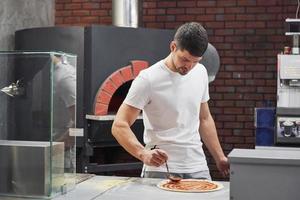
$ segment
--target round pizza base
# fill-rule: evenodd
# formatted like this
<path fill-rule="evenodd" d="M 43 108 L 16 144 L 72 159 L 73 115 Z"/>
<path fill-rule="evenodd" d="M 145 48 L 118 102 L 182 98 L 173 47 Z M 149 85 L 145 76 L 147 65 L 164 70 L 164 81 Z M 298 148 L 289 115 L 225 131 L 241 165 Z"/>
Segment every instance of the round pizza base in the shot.
<path fill-rule="evenodd" d="M 157 187 L 164 190 L 178 192 L 195 193 L 203 193 L 216 191 L 221 190 L 224 186 L 220 183 L 212 181 L 199 179 L 182 179 L 181 182 L 188 181 L 201 182 L 205 182 L 212 183 L 218 186 L 216 188 L 209 190 L 184 190 L 173 188 L 166 188 L 162 186 L 165 184 L 171 182 L 171 181 L 167 179 L 162 181 L 157 184 Z"/>

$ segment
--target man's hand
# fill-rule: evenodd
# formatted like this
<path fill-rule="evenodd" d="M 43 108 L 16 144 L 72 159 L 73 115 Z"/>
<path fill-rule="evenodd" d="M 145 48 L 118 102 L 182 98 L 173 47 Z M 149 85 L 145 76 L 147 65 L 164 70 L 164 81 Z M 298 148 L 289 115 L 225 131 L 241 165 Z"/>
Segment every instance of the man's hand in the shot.
<path fill-rule="evenodd" d="M 229 168 L 230 170 L 229 165 L 228 158 L 224 156 L 225 157 L 223 157 L 216 162 L 216 165 L 218 169 L 224 177 L 228 175 L 229 173 Z"/>
<path fill-rule="evenodd" d="M 149 166 L 154 166 L 158 167 L 165 163 L 168 158 L 167 154 L 164 150 L 158 149 L 154 149 L 152 150 L 143 150 L 140 156 L 141 159 L 143 163 Z"/>

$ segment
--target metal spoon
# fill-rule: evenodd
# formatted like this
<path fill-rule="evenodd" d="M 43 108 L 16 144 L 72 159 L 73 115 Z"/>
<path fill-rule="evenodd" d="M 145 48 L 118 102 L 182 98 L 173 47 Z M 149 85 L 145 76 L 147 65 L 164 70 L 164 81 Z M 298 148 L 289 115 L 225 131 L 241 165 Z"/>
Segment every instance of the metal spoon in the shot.
<path fill-rule="evenodd" d="M 167 178 L 172 182 L 177 182 L 181 181 L 182 178 L 178 176 L 171 175 L 169 171 L 169 166 L 168 168 L 167 160 L 165 163 L 167 170 Z"/>

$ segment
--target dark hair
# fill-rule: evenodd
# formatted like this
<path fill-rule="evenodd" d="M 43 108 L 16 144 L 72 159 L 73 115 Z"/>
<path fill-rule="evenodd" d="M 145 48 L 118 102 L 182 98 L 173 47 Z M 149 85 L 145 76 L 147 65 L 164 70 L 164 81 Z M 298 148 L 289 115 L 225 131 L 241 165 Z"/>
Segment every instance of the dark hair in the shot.
<path fill-rule="evenodd" d="M 182 25 L 178 28 L 175 34 L 174 39 L 178 48 L 181 50 L 187 50 L 191 55 L 195 56 L 200 57 L 203 55 L 207 48 L 208 44 L 208 38 L 207 33 L 203 26 L 199 23 L 195 22 L 190 22 Z"/>

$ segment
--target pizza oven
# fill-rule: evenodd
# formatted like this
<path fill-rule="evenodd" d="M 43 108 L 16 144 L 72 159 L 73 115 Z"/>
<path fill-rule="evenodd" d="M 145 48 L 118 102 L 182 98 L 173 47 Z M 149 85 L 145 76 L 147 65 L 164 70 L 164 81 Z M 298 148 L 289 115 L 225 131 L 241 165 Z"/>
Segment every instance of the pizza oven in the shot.
<path fill-rule="evenodd" d="M 169 44 L 173 37 L 174 31 L 170 30 L 119 27 L 111 26 L 92 26 L 85 29 L 84 70 L 84 95 L 85 116 L 84 137 L 82 142 L 81 167 L 83 172 L 103 174 L 114 174 L 122 170 L 140 170 L 143 164 L 137 160 L 126 152 L 117 142 L 110 132 L 115 115 L 126 96 L 133 80 L 141 70 L 145 69 L 159 60 L 164 58 L 169 52 Z M 143 123 L 141 115 L 132 126 L 133 131 L 141 144 L 143 140 Z"/>

